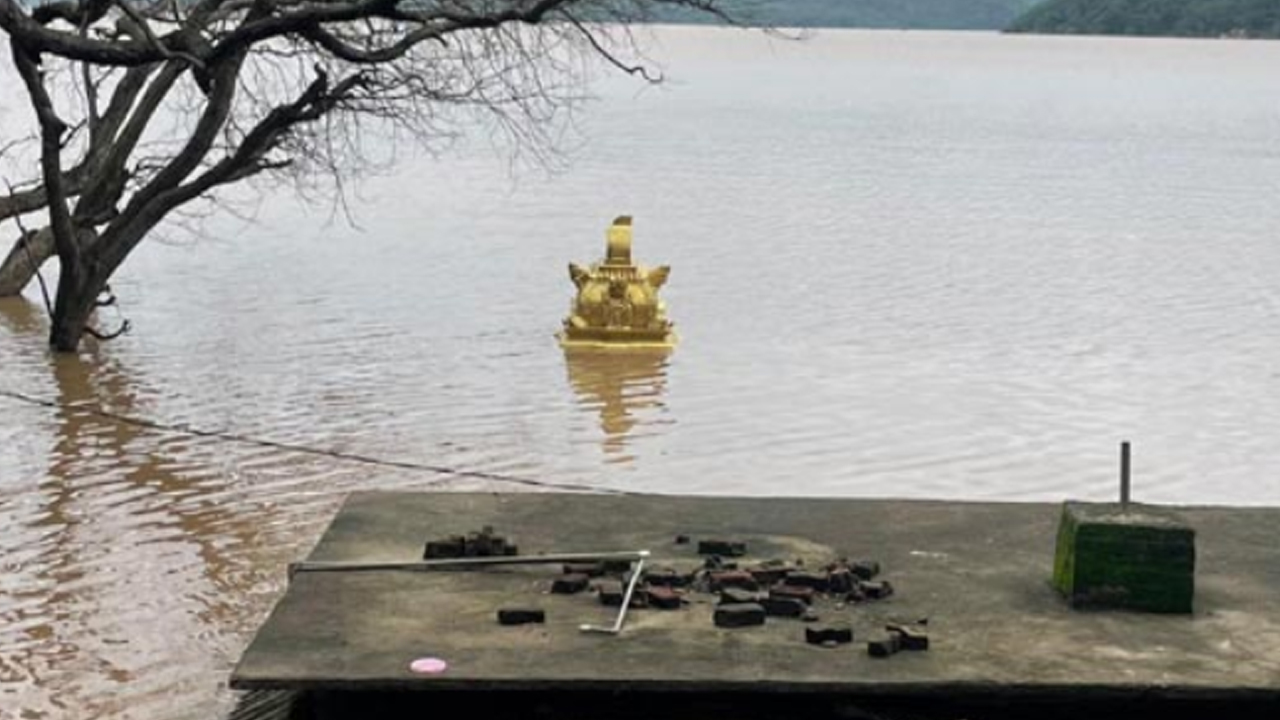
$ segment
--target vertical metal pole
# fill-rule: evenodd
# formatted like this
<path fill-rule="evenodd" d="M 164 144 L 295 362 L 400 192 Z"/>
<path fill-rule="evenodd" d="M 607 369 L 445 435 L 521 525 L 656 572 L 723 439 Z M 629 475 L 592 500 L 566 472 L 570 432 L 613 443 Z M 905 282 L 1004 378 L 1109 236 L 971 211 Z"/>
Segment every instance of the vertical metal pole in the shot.
<path fill-rule="evenodd" d="M 1130 476 L 1130 443 L 1127 441 L 1122 441 L 1120 448 L 1120 500 L 1122 512 L 1127 512 L 1130 504 L 1131 481 Z"/>

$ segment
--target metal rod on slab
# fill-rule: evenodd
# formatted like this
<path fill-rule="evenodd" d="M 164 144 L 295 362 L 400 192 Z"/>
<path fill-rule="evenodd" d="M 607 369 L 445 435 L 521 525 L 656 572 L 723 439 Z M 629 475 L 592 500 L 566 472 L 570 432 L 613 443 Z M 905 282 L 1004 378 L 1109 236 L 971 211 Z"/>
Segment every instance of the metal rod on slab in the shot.
<path fill-rule="evenodd" d="M 408 571 L 420 571 L 464 569 L 495 566 L 549 564 L 617 560 L 638 561 L 651 555 L 648 550 L 632 551 L 588 553 L 569 553 L 515 556 L 475 557 L 412 561 L 358 562 L 336 561 L 306 561 L 291 563 L 289 567 L 289 578 L 299 572 L 352 572 L 393 570 Z"/>
<path fill-rule="evenodd" d="M 631 576 L 623 598 L 621 607 L 613 625 L 609 627 L 604 627 L 587 624 L 581 625 L 579 629 L 583 632 L 594 633 L 617 634 L 621 631 L 635 588 L 643 570 L 644 560 L 642 556 L 636 563 L 631 571 Z"/>
<path fill-rule="evenodd" d="M 1120 502 L 1122 512 L 1127 512 L 1129 508 L 1131 488 L 1130 467 L 1130 443 L 1127 441 L 1122 441 L 1120 448 Z"/>

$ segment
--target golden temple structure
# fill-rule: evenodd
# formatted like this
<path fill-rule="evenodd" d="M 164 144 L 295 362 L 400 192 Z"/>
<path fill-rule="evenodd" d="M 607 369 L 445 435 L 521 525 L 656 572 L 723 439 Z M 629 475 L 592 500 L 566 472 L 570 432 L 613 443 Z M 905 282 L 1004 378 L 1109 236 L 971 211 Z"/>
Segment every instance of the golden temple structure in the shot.
<path fill-rule="evenodd" d="M 570 313 L 557 337 L 565 348 L 640 349 L 668 349 L 674 346 L 676 339 L 672 324 L 666 317 L 665 304 L 658 298 L 658 291 L 668 278 L 671 268 L 665 265 L 649 269 L 633 264 L 631 252 L 632 240 L 632 220 L 628 215 L 615 218 L 606 235 L 606 254 L 603 261 L 586 268 L 574 263 L 569 263 L 569 274 L 577 289 Z"/>

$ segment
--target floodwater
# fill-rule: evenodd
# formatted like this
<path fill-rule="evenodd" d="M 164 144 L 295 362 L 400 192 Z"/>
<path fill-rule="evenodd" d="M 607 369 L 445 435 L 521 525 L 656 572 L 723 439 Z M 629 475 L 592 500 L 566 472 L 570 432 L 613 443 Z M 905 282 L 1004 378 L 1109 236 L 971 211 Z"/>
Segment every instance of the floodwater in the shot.
<path fill-rule="evenodd" d="M 50 357 L 38 292 L 0 304 L 0 393 L 0 422 L 0 718 L 216 718 L 235 702 L 224 682 L 240 651 L 282 590 L 285 564 L 306 553 L 346 493 L 361 489 L 531 491 L 541 483 L 660 493 L 925 497 L 1016 501 L 1111 497 L 1120 440 L 1134 442 L 1134 493 L 1141 500 L 1184 503 L 1280 504 L 1280 96 L 1280 43 L 825 31 L 803 42 L 704 28 L 656 28 L 649 40 L 670 81 L 661 89 L 618 78 L 598 82 L 559 172 L 512 165 L 483 136 L 437 156 L 404 152 L 394 174 L 365 181 L 351 203 L 358 229 L 283 194 L 263 198 L 255 224 L 215 215 L 199 238 L 174 232 L 146 244 L 114 283 L 121 309 L 102 311 L 104 327 L 129 317 L 133 333 L 75 357 Z M 682 342 L 668 357 L 566 357 L 552 338 L 572 294 L 565 263 L 597 259 L 608 221 L 624 212 L 636 216 L 636 256 L 675 268 L 665 294 Z M 12 127 L 27 111 L 6 80 L 0 123 Z"/>

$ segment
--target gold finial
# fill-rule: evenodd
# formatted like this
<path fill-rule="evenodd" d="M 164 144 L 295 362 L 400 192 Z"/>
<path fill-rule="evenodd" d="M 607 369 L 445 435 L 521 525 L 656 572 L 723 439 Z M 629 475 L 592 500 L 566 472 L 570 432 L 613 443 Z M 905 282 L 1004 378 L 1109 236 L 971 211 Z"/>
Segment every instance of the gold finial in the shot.
<path fill-rule="evenodd" d="M 605 263 L 609 265 L 631 265 L 632 226 L 632 218 L 628 216 L 619 216 L 608 229 L 606 235 L 606 254 Z"/>
<path fill-rule="evenodd" d="M 631 253 L 632 233 L 632 217 L 618 216 L 606 232 L 606 254 L 603 261 L 586 268 L 570 262 L 569 275 L 578 291 L 573 303 L 571 312 L 558 336 L 565 347 L 670 348 L 676 341 L 671 322 L 667 320 L 665 304 L 657 297 L 658 290 L 667 280 L 670 270 L 668 265 L 650 269 L 633 265 Z"/>

